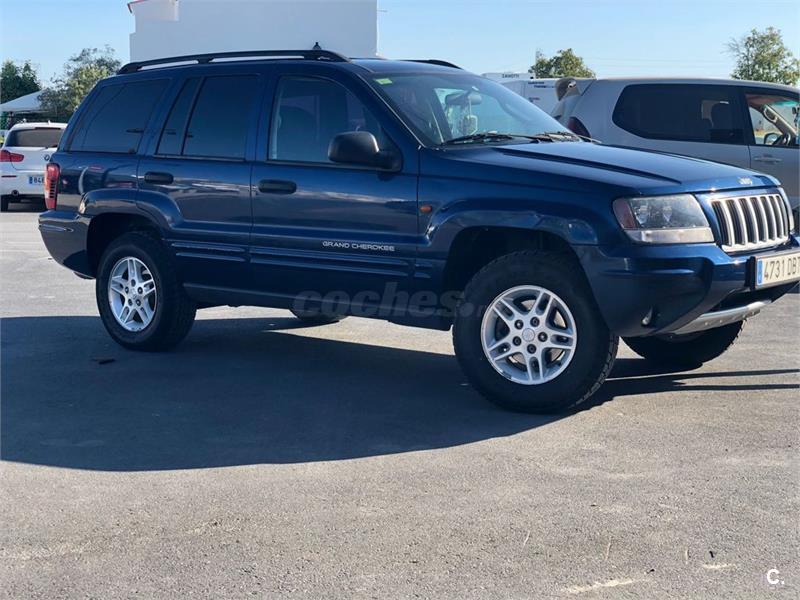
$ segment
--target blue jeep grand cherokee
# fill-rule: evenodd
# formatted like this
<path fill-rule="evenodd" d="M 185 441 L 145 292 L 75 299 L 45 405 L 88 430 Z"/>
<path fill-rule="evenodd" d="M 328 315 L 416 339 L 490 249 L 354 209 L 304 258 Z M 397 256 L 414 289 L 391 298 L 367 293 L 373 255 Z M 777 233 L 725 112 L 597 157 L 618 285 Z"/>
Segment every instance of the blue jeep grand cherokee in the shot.
<path fill-rule="evenodd" d="M 199 308 L 217 305 L 256 305 L 291 309 L 299 318 L 321 323 L 352 314 L 443 330 L 453 327 L 456 355 L 471 383 L 491 400 L 515 410 L 550 413 L 581 403 L 597 390 L 612 367 L 620 335 L 643 358 L 696 365 L 720 355 L 735 341 L 746 319 L 790 290 L 800 278 L 800 245 L 783 191 L 773 178 L 738 168 L 664 154 L 604 146 L 579 138 L 506 88 L 439 61 L 350 60 L 328 51 L 284 51 L 193 56 L 128 65 L 95 88 L 72 119 L 46 173 L 48 211 L 40 217 L 40 231 L 53 258 L 82 276 L 96 278 L 96 300 L 104 325 L 115 340 L 128 348 L 160 351 L 185 338 Z"/>

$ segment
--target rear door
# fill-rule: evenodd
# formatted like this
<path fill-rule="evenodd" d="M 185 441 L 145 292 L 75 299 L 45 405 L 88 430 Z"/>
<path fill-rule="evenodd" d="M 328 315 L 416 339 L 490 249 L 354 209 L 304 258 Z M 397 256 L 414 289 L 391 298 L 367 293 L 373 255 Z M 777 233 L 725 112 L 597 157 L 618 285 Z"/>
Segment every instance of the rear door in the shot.
<path fill-rule="evenodd" d="M 676 83 L 663 84 L 628 84 L 622 91 L 613 110 L 612 119 L 615 131 L 602 141 L 612 144 L 667 152 L 729 164 L 746 168 L 750 168 L 750 156 L 746 141 L 746 130 L 738 92 L 734 86 Z"/>
<path fill-rule="evenodd" d="M 417 217 L 417 152 L 404 145 L 395 123 L 387 120 L 386 108 L 359 79 L 322 68 L 283 65 L 277 69 L 272 102 L 266 107 L 261 126 L 263 146 L 258 149 L 262 158 L 253 168 L 253 229 L 251 253 L 256 286 L 264 292 L 289 298 L 305 292 L 323 295 L 341 291 L 343 300 L 359 304 L 376 304 L 388 290 L 409 288 L 416 249 Z M 335 135 L 349 131 L 369 131 L 377 137 L 380 147 L 393 147 L 403 154 L 403 165 L 399 173 L 332 163 L 328 158 L 328 146 Z"/>
<path fill-rule="evenodd" d="M 162 119 L 163 124 L 154 139 L 151 152 L 140 161 L 138 172 L 140 205 L 153 205 L 153 211 L 166 216 L 169 221 L 168 241 L 177 259 L 187 286 L 215 287 L 248 287 L 247 251 L 252 220 L 250 182 L 254 145 L 254 134 L 263 87 L 262 75 L 239 70 L 200 73 L 193 70 L 190 76 L 178 82 L 174 98 Z"/>
<path fill-rule="evenodd" d="M 778 179 L 789 197 L 793 207 L 797 209 L 800 192 L 800 147 L 798 147 L 798 94 L 767 88 L 753 88 L 742 89 L 745 105 L 747 109 L 749 146 L 752 169 L 770 174 Z"/>
<path fill-rule="evenodd" d="M 56 157 L 61 169 L 58 203 L 59 210 L 77 211 L 81 203 L 85 204 L 88 214 L 92 214 L 94 200 L 113 201 L 123 210 L 135 203 L 137 166 L 145 145 L 145 132 L 152 122 L 153 115 L 169 87 L 170 80 L 162 75 L 154 74 L 148 77 L 124 78 L 113 78 L 101 83 L 79 109 L 77 121 L 69 127 L 69 138 L 61 143 Z"/>

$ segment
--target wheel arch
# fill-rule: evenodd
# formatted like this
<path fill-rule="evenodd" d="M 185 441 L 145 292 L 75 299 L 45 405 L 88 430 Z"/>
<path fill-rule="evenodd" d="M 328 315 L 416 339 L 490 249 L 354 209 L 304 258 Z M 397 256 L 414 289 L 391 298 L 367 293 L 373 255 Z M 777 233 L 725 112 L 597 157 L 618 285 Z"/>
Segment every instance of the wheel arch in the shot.
<path fill-rule="evenodd" d="M 109 211 L 93 215 L 90 221 L 87 234 L 87 260 L 93 276 L 96 276 L 100 260 L 108 245 L 123 234 L 135 231 L 145 233 L 157 239 L 163 239 L 162 231 L 158 224 L 150 217 L 140 212 L 125 212 Z"/>
<path fill-rule="evenodd" d="M 522 250 L 542 250 L 555 251 L 565 255 L 581 269 L 581 273 L 585 276 L 576 252 L 567 240 L 556 234 L 546 230 L 501 226 L 475 226 L 462 229 L 454 238 L 449 248 L 443 274 L 443 289 L 447 291 L 462 291 L 473 276 L 488 263 L 503 255 Z"/>

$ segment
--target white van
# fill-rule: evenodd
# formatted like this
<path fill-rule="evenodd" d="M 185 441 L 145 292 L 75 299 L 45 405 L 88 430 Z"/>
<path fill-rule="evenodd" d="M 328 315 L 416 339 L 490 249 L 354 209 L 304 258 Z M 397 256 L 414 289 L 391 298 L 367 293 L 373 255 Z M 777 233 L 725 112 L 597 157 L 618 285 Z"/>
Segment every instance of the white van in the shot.
<path fill-rule="evenodd" d="M 503 72 L 492 72 L 481 75 L 507 87 L 533 104 L 548 114 L 553 110 L 557 103 L 556 84 L 559 80 L 558 78 L 535 78 L 531 73 Z"/>

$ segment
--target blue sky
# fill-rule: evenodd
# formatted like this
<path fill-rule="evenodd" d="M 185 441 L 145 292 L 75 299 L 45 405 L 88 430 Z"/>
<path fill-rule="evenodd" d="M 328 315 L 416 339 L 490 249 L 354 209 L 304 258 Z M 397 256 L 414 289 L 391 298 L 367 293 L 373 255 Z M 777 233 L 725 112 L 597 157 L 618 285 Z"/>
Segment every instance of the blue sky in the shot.
<path fill-rule="evenodd" d="M 655 0 L 540 1 L 536 0 L 379 0 L 379 53 L 390 58 L 444 58 L 476 72 L 528 69 L 538 48 L 549 54 L 570 46 L 601 76 L 681 75 L 727 77 L 734 61 L 725 53 L 726 42 L 755 28 L 778 27 L 795 55 L 800 55 L 800 3 L 795 0 Z M 0 43 L 1 58 L 16 60 L 30 59 L 38 66 L 44 82 L 60 71 L 66 59 L 84 47 L 111 46 L 123 62 L 128 59 L 128 35 L 135 25 L 124 0 L 0 0 L 0 18 L 3 34 Z"/>

